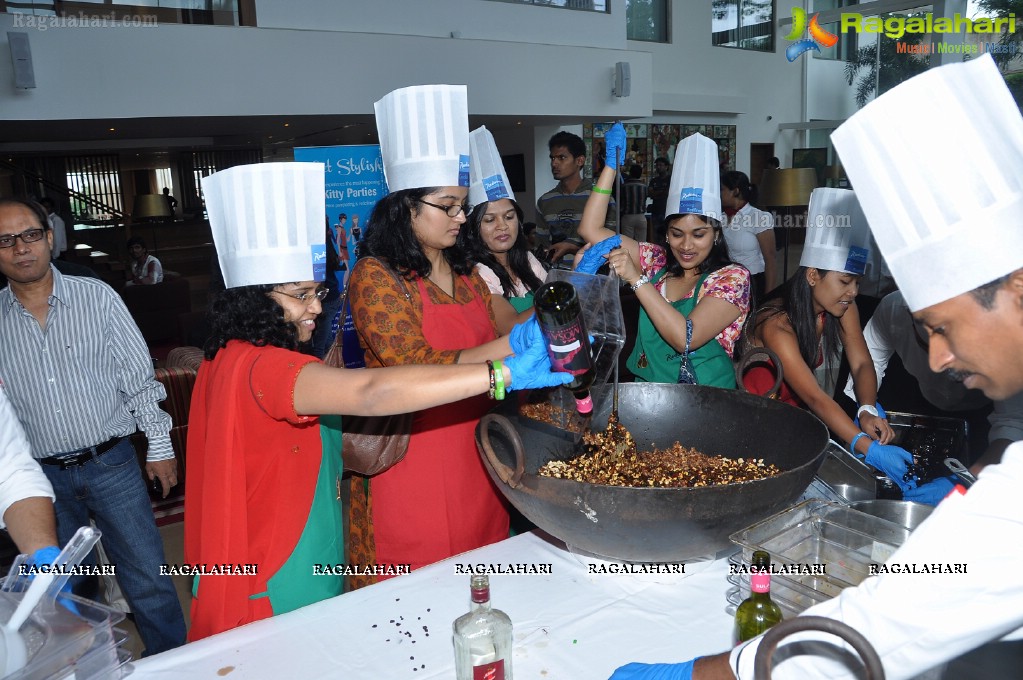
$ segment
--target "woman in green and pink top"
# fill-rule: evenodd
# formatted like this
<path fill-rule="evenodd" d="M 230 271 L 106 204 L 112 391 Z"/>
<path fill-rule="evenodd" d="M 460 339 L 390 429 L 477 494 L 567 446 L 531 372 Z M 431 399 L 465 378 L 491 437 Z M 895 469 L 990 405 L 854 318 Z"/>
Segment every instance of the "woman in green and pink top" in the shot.
<path fill-rule="evenodd" d="M 608 159 L 588 200 L 578 233 L 589 245 L 578 269 L 593 272 L 606 258 L 614 272 L 635 290 L 641 309 L 635 348 L 626 365 L 640 382 L 690 382 L 726 388 L 736 388 L 732 356 L 750 307 L 750 274 L 745 267 L 731 262 L 721 228 L 720 187 L 716 143 L 697 133 L 680 142 L 668 197 L 667 236 L 665 244 L 642 243 L 604 228 L 602 220 L 616 175 L 614 155 L 625 147 L 624 130 L 617 125 L 606 133 Z M 688 345 L 688 359 L 695 376 L 683 371 L 682 357 Z"/>

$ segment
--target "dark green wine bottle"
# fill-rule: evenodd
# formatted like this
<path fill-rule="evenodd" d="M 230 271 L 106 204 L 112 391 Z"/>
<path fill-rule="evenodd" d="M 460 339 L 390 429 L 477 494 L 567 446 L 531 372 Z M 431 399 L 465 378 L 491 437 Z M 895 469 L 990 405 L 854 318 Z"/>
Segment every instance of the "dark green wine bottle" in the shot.
<path fill-rule="evenodd" d="M 738 606 L 735 615 L 735 644 L 744 642 L 763 633 L 772 626 L 780 622 L 783 617 L 780 609 L 770 596 L 770 555 L 765 551 L 754 551 L 752 558 L 750 572 L 751 595 Z"/>

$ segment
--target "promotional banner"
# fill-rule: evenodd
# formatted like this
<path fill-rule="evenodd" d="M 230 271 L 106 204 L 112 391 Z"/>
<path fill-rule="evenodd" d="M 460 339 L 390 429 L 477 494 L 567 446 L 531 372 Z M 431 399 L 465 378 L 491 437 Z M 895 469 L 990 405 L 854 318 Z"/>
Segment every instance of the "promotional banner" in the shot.
<path fill-rule="evenodd" d="M 348 272 L 354 267 L 359 242 L 374 206 L 387 192 L 379 145 L 350 145 L 326 147 L 300 147 L 294 149 L 294 160 L 300 162 L 321 162 L 325 167 L 326 228 L 340 260 L 340 268 L 332 274 L 328 273 L 329 285 L 343 291 Z M 327 346 L 331 343 L 339 328 L 342 333 L 344 362 L 347 368 L 364 367 L 363 357 L 349 310 L 344 309 L 330 315 L 331 330 Z"/>

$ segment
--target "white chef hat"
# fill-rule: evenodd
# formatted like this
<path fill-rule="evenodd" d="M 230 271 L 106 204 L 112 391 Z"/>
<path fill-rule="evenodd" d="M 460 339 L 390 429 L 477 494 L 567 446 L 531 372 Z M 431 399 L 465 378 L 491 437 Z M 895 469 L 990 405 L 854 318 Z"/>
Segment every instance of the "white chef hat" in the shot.
<path fill-rule="evenodd" d="M 424 85 L 408 87 L 392 91 L 374 105 L 386 181 L 390 192 L 408 189 L 438 186 L 469 186 L 469 141 L 466 85 Z"/>
<path fill-rule="evenodd" d="M 227 288 L 251 285 L 324 280 L 326 271 L 324 166 L 320 163 L 267 163 L 232 167 L 201 179 L 202 188 L 220 265 Z"/>
<path fill-rule="evenodd" d="M 694 133 L 680 142 L 677 147 L 667 199 L 666 215 L 670 217 L 675 214 L 692 213 L 721 221 L 722 217 L 720 194 L 720 176 L 718 150 L 717 144 L 712 140 L 698 133 Z"/>
<path fill-rule="evenodd" d="M 493 137 L 484 125 L 470 132 L 469 143 L 471 158 L 470 169 L 469 202 L 474 205 L 479 205 L 485 202 L 508 198 L 514 201 L 514 195 L 500 155 Z"/>
<path fill-rule="evenodd" d="M 811 194 L 807 218 L 807 228 L 804 247 L 799 266 L 863 275 L 870 259 L 871 238 L 866 218 L 853 191 L 847 189 L 827 188 L 816 188 Z"/>
<path fill-rule="evenodd" d="M 987 54 L 975 60 L 935 68 L 907 81 L 868 104 L 835 131 L 831 137 L 857 193 L 876 240 L 908 304 L 915 311 L 948 300 L 1023 267 L 1023 173 L 1018 172 L 1023 152 L 1023 119 L 992 59 Z"/>

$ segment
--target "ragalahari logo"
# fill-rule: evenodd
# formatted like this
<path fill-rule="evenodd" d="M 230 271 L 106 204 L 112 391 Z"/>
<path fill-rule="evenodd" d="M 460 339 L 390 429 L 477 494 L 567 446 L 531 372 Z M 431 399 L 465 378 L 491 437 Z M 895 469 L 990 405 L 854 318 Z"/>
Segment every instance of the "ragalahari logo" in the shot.
<path fill-rule="evenodd" d="M 793 20 L 792 29 L 785 39 L 789 41 L 795 41 L 786 50 L 786 56 L 789 62 L 792 62 L 805 52 L 812 50 L 820 52 L 820 47 L 833 47 L 840 37 L 823 29 L 818 22 L 818 14 L 815 13 L 807 26 L 807 12 L 800 7 L 793 7 L 791 11 Z M 800 38 L 806 29 L 809 33 L 809 38 Z"/>

